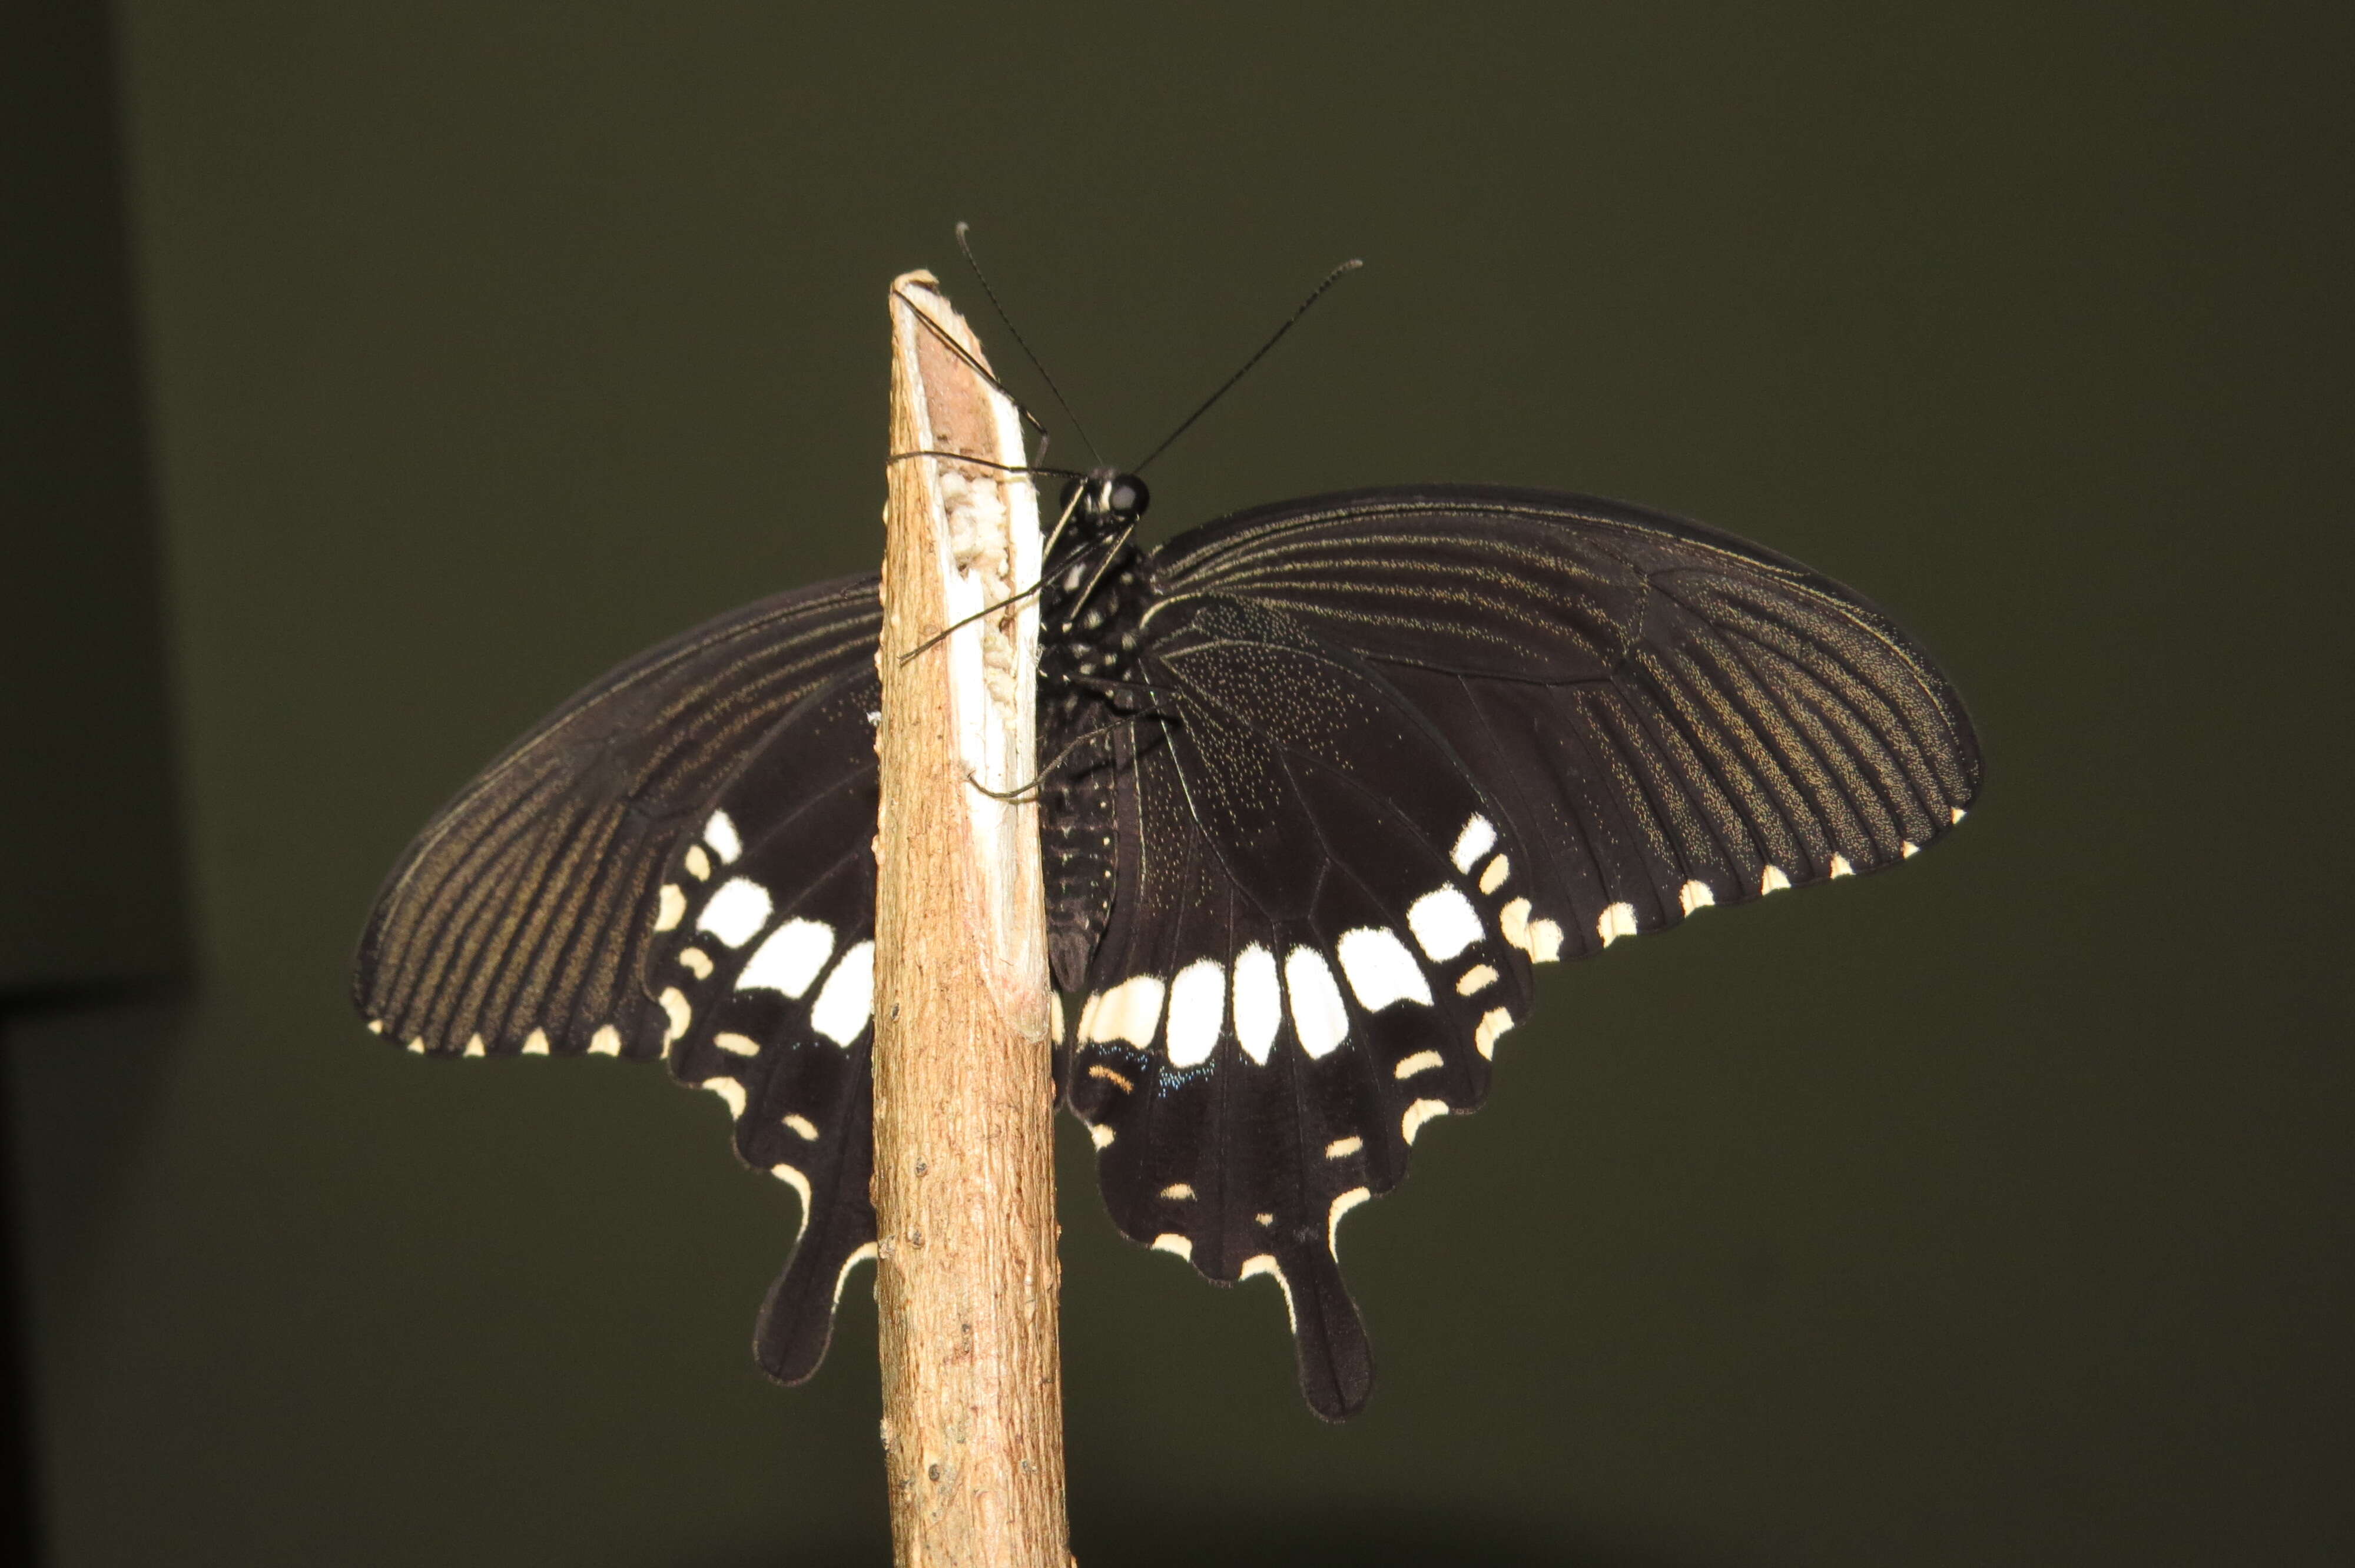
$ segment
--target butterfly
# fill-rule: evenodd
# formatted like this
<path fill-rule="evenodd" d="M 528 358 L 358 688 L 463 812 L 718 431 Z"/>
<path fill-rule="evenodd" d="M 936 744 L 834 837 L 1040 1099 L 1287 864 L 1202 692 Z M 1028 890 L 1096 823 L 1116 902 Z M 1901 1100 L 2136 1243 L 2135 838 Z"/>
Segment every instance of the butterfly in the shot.
<path fill-rule="evenodd" d="M 1422 1129 L 1483 1103 L 1500 1039 L 1529 1012 L 1533 971 L 1721 906 L 1898 864 L 1961 822 L 1983 773 L 1971 724 L 1946 678 L 1891 620 L 1846 587 L 1733 535 L 1632 505 L 1558 493 L 1454 485 L 1359 491 L 1249 509 L 1146 549 L 1132 542 L 1149 494 L 1137 476 L 1101 469 L 1071 482 L 1040 587 L 1039 794 L 1060 1099 L 1091 1131 L 1106 1206 L 1120 1230 L 1224 1283 L 1267 1274 L 1283 1288 L 1306 1403 L 1327 1420 L 1355 1414 L 1373 1384 L 1369 1340 L 1337 1257 L 1343 1216 L 1401 1182 Z M 434 818 L 389 877 L 357 951 L 353 995 L 371 1028 L 427 1055 L 602 1054 L 655 1061 L 727 1103 L 737 1154 L 800 1194 L 801 1233 L 755 1333 L 760 1364 L 787 1383 L 816 1370 L 850 1269 L 873 1255 L 870 1063 L 879 699 L 877 577 L 868 574 L 767 598 L 659 646 L 588 685 L 496 760 Z"/>

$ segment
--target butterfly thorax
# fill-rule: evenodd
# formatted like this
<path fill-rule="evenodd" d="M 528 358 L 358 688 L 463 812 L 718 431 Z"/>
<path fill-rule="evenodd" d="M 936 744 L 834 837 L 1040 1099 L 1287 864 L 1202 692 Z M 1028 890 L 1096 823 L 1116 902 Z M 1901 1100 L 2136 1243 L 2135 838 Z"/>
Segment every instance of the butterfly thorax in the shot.
<path fill-rule="evenodd" d="M 1039 724 L 1042 841 L 1052 970 L 1059 989 L 1079 991 L 1090 956 L 1111 915 L 1116 880 L 1116 758 L 1124 732 L 1139 708 L 1135 663 L 1139 624 L 1149 598 L 1146 556 L 1122 537 L 1143 509 L 1143 487 L 1119 474 L 1091 475 L 1079 504 L 1072 506 L 1040 599 L 1041 641 Z"/>

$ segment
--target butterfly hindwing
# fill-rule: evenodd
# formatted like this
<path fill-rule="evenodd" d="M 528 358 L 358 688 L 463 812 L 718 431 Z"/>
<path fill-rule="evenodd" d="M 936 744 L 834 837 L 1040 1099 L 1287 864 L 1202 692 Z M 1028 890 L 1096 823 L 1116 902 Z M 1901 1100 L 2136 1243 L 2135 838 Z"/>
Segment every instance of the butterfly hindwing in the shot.
<path fill-rule="evenodd" d="M 1433 1116 L 1476 1108 L 1485 1096 L 1495 1040 L 1527 1007 L 1528 959 L 1507 938 L 1510 846 L 1488 803 L 1436 736 L 1358 662 L 1318 647 L 1280 614 L 1232 602 L 1202 602 L 1165 615 L 1140 668 L 1156 717 L 1134 725 L 1122 746 L 1119 894 L 1071 1029 L 1070 1104 L 1094 1128 L 1107 1206 L 1122 1230 L 1226 1283 L 1265 1272 L 1283 1286 L 1308 1403 L 1329 1420 L 1353 1414 L 1371 1388 L 1371 1358 L 1335 1254 L 1340 1217 L 1403 1179 L 1411 1143 Z"/>
<path fill-rule="evenodd" d="M 871 1024 L 875 866 L 871 849 L 878 803 L 874 726 L 879 696 L 872 668 L 849 671 L 778 726 L 715 801 L 698 837 L 677 853 L 663 890 L 646 980 L 666 1018 L 667 1059 L 679 1081 L 716 1093 L 729 1107 L 739 1158 L 794 1188 L 802 1203 L 801 1231 L 792 1257 L 765 1300 L 754 1340 L 758 1360 L 780 1382 L 800 1383 L 816 1370 L 830 1337 L 834 1308 L 851 1266 L 873 1254 Z"/>

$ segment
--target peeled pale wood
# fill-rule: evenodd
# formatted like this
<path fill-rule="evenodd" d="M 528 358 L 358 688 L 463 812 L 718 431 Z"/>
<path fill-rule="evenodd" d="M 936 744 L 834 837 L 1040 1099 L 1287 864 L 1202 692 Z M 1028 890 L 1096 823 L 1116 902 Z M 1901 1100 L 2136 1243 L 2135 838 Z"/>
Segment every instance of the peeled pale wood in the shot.
<path fill-rule="evenodd" d="M 1036 498 L 1026 478 L 948 459 L 905 459 L 890 464 L 880 655 L 874 1170 L 885 1442 L 896 1560 L 904 1568 L 1063 1568 L 1069 1561 L 1064 1499 L 1048 981 L 1036 805 L 1000 802 L 973 785 L 1015 792 L 1035 771 L 1035 599 L 993 613 L 904 664 L 900 657 L 949 624 L 1036 580 L 1039 543 Z M 978 343 L 922 271 L 894 282 L 891 451 L 952 451 L 1018 467 L 1025 459 L 1015 409 L 941 340 L 945 334 L 979 362 Z"/>

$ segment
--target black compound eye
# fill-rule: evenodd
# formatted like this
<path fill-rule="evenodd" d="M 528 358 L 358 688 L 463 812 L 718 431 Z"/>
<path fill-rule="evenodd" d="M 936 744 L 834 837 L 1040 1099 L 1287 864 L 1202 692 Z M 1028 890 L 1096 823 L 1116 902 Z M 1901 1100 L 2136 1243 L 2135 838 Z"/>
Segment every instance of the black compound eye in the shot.
<path fill-rule="evenodd" d="M 1149 493 L 1142 480 L 1132 475 L 1123 475 L 1113 481 L 1108 487 L 1108 509 L 1114 513 L 1132 517 L 1141 515 L 1149 504 Z"/>

